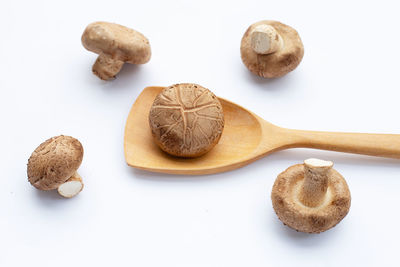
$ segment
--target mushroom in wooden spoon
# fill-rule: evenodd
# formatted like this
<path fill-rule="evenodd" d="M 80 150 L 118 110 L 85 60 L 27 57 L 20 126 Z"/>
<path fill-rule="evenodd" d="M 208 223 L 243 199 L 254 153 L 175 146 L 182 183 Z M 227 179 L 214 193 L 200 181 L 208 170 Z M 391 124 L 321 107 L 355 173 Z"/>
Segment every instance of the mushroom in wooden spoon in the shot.
<path fill-rule="evenodd" d="M 63 197 L 70 198 L 82 191 L 83 187 L 83 183 L 81 178 L 77 171 L 83 159 L 83 148 L 80 142 L 73 137 L 60 135 L 60 136 L 53 137 L 40 144 L 34 151 L 28 160 L 27 173 L 29 182 L 35 187 L 40 190 L 51 190 L 58 189 L 58 193 Z"/>
<path fill-rule="evenodd" d="M 124 144 L 125 158 L 128 165 L 141 169 L 157 172 L 179 174 L 206 174 L 217 173 L 232 170 L 243 166 L 271 153 L 284 149 L 300 147 L 313 148 L 393 158 L 400 158 L 400 134 L 373 134 L 351 133 L 308 131 L 287 129 L 271 124 L 255 114 L 236 104 L 222 98 L 218 98 L 223 110 L 224 122 L 224 129 L 218 144 L 214 146 L 212 150 L 200 157 L 192 158 L 182 158 L 172 157 L 162 152 L 154 141 L 149 124 L 149 113 L 155 99 L 166 87 L 147 87 L 137 98 L 129 113 L 125 127 Z"/>
<path fill-rule="evenodd" d="M 337 171 L 332 168 L 333 164 L 331 161 L 327 161 L 316 159 L 306 159 L 303 164 L 298 164 L 290 167 L 279 175 L 274 184 L 271 195 L 273 206 L 276 213 L 280 220 L 286 225 L 298 231 L 310 233 L 319 233 L 327 230 L 338 224 L 347 214 L 350 208 L 351 198 L 349 189 L 345 180 Z"/>
<path fill-rule="evenodd" d="M 289 26 L 277 21 L 265 20 L 253 24 L 248 28 L 243 37 L 241 43 L 241 57 L 243 62 L 250 71 L 262 77 L 269 78 L 273 78 L 282 76 L 293 70 L 298 66 L 302 59 L 304 54 L 304 48 L 301 40 L 296 30 Z"/>
<path fill-rule="evenodd" d="M 149 112 L 149 121 L 151 132 L 155 141 L 162 150 L 174 156 L 185 157 L 198 157 L 210 151 L 218 142 L 222 134 L 224 126 L 224 117 L 222 107 L 217 97 L 209 90 L 197 84 L 185 83 L 173 85 L 164 89 L 157 95 Z"/>
<path fill-rule="evenodd" d="M 121 69 L 124 63 L 139 64 L 147 63 L 150 59 L 151 55 L 151 49 L 148 39 L 142 34 L 134 30 L 118 24 L 106 22 L 94 22 L 87 26 L 81 38 L 83 46 L 88 50 L 98 54 L 100 54 L 92 68 L 93 73 L 103 80 L 108 80 L 114 78 Z"/>

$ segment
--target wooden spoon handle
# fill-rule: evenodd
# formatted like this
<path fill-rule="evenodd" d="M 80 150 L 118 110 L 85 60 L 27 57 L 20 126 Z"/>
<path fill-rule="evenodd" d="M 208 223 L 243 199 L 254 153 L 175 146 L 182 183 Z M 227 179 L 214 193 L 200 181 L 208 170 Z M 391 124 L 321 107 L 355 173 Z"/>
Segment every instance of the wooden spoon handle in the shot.
<path fill-rule="evenodd" d="M 354 133 L 343 133 L 310 131 L 294 130 L 288 130 L 288 147 L 302 147 L 336 151 L 368 155 L 392 158 L 400 158 L 400 134 L 376 134 Z"/>

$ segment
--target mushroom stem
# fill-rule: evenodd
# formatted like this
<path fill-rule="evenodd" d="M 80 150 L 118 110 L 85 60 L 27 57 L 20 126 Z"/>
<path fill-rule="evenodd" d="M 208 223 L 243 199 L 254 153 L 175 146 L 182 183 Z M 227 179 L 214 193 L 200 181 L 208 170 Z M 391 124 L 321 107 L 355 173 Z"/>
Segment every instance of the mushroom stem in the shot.
<path fill-rule="evenodd" d="M 71 198 L 73 197 L 82 191 L 84 185 L 81 177 L 76 171 L 65 183 L 61 184 L 58 188 L 58 193 L 62 196 L 66 198 Z"/>
<path fill-rule="evenodd" d="M 304 161 L 305 174 L 304 175 L 304 181 L 300 193 L 300 200 L 305 206 L 312 207 L 316 207 L 320 205 L 324 201 L 326 194 L 328 186 L 328 175 L 333 165 L 333 162 L 316 159 L 308 159 Z"/>
<path fill-rule="evenodd" d="M 103 80 L 108 80 L 114 78 L 115 78 L 116 74 L 120 71 L 124 63 L 123 61 L 118 60 L 114 59 L 110 56 L 105 54 L 100 54 L 97 59 L 92 68 L 93 73 Z"/>
<path fill-rule="evenodd" d="M 283 41 L 281 36 L 277 32 L 274 27 L 269 25 L 263 24 L 255 27 L 251 34 L 251 46 L 254 51 L 258 54 L 270 54 L 275 52 L 281 49 L 283 45 Z"/>

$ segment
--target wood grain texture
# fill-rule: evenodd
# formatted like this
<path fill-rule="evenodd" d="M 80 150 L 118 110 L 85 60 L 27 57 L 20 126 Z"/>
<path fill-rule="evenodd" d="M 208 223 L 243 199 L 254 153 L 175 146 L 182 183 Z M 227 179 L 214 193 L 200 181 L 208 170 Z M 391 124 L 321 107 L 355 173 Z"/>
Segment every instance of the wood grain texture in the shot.
<path fill-rule="evenodd" d="M 128 165 L 140 169 L 156 172 L 176 174 L 186 174 L 197 175 L 217 173 L 231 170 L 241 167 L 275 151 L 290 148 L 303 147 L 377 156 L 393 158 L 400 158 L 400 135 L 389 134 L 338 133 L 294 130 L 282 128 L 272 124 L 240 106 L 221 98 L 219 98 L 224 111 L 225 123 L 224 131 L 218 144 L 208 153 L 200 157 L 186 159 L 171 156 L 164 152 L 154 143 L 148 122 L 149 111 L 156 96 L 162 91 L 165 87 L 146 87 L 139 96 L 133 105 L 129 114 L 125 128 L 124 145 L 125 158 Z"/>

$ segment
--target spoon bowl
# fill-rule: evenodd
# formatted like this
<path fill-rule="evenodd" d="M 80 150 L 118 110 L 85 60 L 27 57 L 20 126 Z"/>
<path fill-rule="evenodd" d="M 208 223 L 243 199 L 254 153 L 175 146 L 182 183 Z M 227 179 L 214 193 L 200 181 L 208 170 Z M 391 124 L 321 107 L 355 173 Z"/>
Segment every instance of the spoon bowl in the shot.
<path fill-rule="evenodd" d="M 162 151 L 153 140 L 148 120 L 149 112 L 155 97 L 166 87 L 146 87 L 134 103 L 128 116 L 125 129 L 124 144 L 125 159 L 128 165 L 140 169 L 156 172 L 176 174 L 189 174 L 194 175 L 218 173 L 239 168 L 256 160 L 261 157 L 278 150 L 295 147 L 304 147 L 338 151 L 396 158 L 400 158 L 400 135 L 342 133 L 338 133 L 292 130 L 279 127 L 268 122 L 251 112 L 240 106 L 222 98 L 219 98 L 223 108 L 225 121 L 223 133 L 219 142 L 211 151 L 202 156 L 195 158 L 180 158 L 172 156 Z"/>

